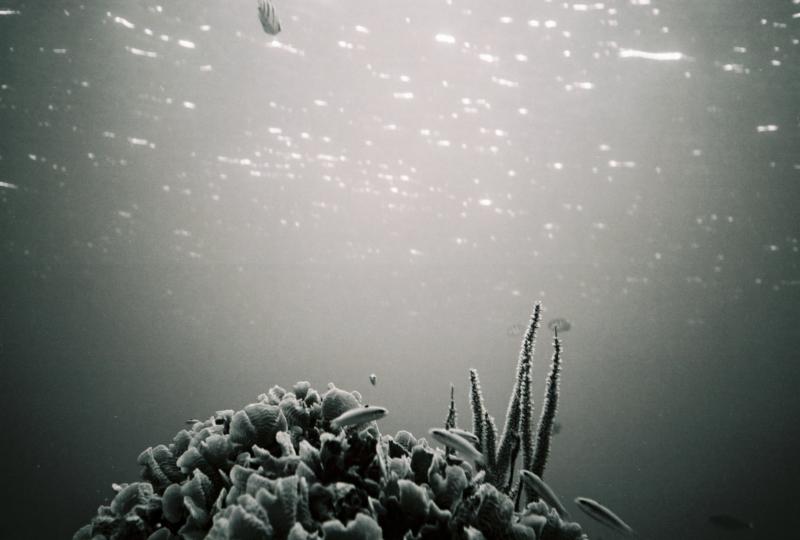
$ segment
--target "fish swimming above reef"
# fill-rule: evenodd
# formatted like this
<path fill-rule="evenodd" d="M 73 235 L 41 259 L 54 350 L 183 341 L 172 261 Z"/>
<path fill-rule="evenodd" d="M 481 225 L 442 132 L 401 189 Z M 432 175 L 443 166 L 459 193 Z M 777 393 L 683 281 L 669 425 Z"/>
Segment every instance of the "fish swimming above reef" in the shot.
<path fill-rule="evenodd" d="M 578 497 L 573 500 L 584 513 L 595 520 L 624 535 L 631 536 L 635 535 L 634 530 L 618 516 L 613 511 L 594 500 L 583 497 Z"/>
<path fill-rule="evenodd" d="M 377 377 L 375 373 L 371 373 L 369 376 L 369 380 L 372 385 L 372 386 L 376 386 L 377 381 Z"/>
<path fill-rule="evenodd" d="M 565 332 L 571 329 L 571 323 L 567 320 L 563 318 L 555 318 L 551 320 L 547 323 L 548 329 L 556 332 L 561 333 Z"/>
<path fill-rule="evenodd" d="M 725 514 L 717 514 L 709 516 L 709 521 L 713 524 L 722 529 L 731 531 L 735 530 L 754 529 L 754 522 L 746 522 L 733 516 Z"/>
<path fill-rule="evenodd" d="M 527 485 L 550 506 L 555 509 L 562 518 L 569 519 L 569 514 L 566 509 L 550 486 L 543 481 L 539 476 L 525 469 L 521 469 L 519 473 L 522 480 Z"/>
<path fill-rule="evenodd" d="M 384 417 L 389 413 L 386 408 L 374 406 L 366 406 L 351 409 L 340 415 L 330 422 L 333 429 L 340 429 L 347 426 L 357 425 L 374 421 Z"/>
<path fill-rule="evenodd" d="M 444 426 L 434 428 L 422 439 L 401 428 L 394 437 L 375 429 L 375 421 L 388 413 L 383 407 L 364 406 L 361 393 L 340 389 L 330 382 L 327 392 L 319 392 L 303 379 L 287 390 L 276 384 L 239 410 L 223 409 L 177 432 L 170 443 L 147 447 L 137 458 L 141 482 L 116 484 L 108 504 L 99 507 L 96 514 L 72 536 L 73 540 L 112 539 L 225 538 L 370 539 L 435 538 L 586 540 L 580 525 L 557 516 L 557 499 L 539 485 L 541 501 L 526 501 L 534 489 L 520 489 L 519 469 L 528 469 L 542 478 L 547 460 L 541 448 L 548 450 L 562 364 L 560 340 L 555 339 L 540 423 L 535 432 L 531 428 L 533 403 L 530 388 L 536 328 L 540 326 L 541 304 L 534 307 L 519 356 L 505 425 L 501 433 L 485 406 L 477 370 L 469 370 L 471 426 L 457 431 L 453 384 Z M 35 532 L 15 537 L 46 537 Z"/>
<path fill-rule="evenodd" d="M 466 440 L 476 446 L 480 442 L 477 436 L 471 432 L 467 431 L 457 428 L 449 428 L 449 431 L 455 434 L 460 436 Z"/>
<path fill-rule="evenodd" d="M 276 13 L 274 6 L 268 0 L 258 0 L 258 7 L 259 19 L 265 33 L 272 35 L 277 35 L 281 30 L 281 25 Z"/>
<path fill-rule="evenodd" d="M 441 428 L 433 428 L 428 431 L 435 440 L 441 444 L 451 448 L 455 450 L 464 457 L 471 459 L 478 463 L 484 463 L 484 456 L 465 438 L 449 430 Z"/>

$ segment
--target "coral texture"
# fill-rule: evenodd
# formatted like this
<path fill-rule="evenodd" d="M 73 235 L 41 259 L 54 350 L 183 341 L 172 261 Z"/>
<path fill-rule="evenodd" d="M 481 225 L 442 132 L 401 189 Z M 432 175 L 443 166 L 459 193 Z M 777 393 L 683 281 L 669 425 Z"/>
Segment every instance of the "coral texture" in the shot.
<path fill-rule="evenodd" d="M 521 448 L 524 466 L 533 466 L 541 476 L 548 450 L 557 397 L 561 356 L 558 340 L 538 432 L 532 433 L 531 365 L 535 332 L 540 320 L 540 307 L 537 303 L 523 345 L 502 437 L 485 407 L 476 370 L 470 370 L 472 433 L 457 429 L 453 386 L 445 427 L 452 430 L 458 445 L 445 449 L 432 447 L 426 440 L 401 430 L 394 436 L 381 434 L 375 421 L 341 427 L 335 419 L 362 405 L 360 394 L 337 388 L 332 384 L 322 396 L 305 381 L 296 383 L 290 392 L 276 385 L 239 411 L 223 410 L 178 432 L 171 443 L 146 449 L 139 456 L 143 481 L 112 486 L 117 492 L 108 506 L 101 506 L 91 522 L 76 532 L 72 540 L 243 540 L 384 539 L 391 540 L 440 539 L 539 539 L 576 540 L 586 538 L 578 524 L 564 521 L 553 508 L 529 493 L 532 502 L 520 509 L 514 498 L 521 493 L 513 469 Z M 466 450 L 480 450 L 483 459 L 466 460 Z"/>

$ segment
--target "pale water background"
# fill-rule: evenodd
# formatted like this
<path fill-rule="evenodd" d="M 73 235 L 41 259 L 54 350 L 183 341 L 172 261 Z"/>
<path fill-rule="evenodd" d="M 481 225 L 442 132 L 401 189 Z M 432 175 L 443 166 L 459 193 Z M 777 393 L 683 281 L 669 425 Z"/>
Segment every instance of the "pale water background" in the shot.
<path fill-rule="evenodd" d="M 546 477 L 563 498 L 590 496 L 612 507 L 647 539 L 791 538 L 797 530 L 800 435 L 800 245 L 800 149 L 798 131 L 800 7 L 796 1 L 473 1 L 275 0 L 284 30 L 275 41 L 261 31 L 254 1 L 1 1 L 0 14 L 0 403 L 3 413 L 0 538 L 67 538 L 113 495 L 110 484 L 138 479 L 137 454 L 147 446 L 168 442 L 186 419 L 245 405 L 271 386 L 308 378 L 319 390 L 331 381 L 391 410 L 383 432 L 407 428 L 419 435 L 445 420 L 449 382 L 455 383 L 462 425 L 468 425 L 467 369 L 478 368 L 491 414 L 504 415 L 523 326 L 534 301 L 543 300 L 547 318 L 568 317 L 558 434 Z M 538 405 L 551 352 L 550 334 L 543 328 L 535 356 Z M 725 532 L 707 522 L 715 513 L 729 513 L 756 523 L 754 531 Z M 614 537 L 569 506 L 594 539 Z"/>

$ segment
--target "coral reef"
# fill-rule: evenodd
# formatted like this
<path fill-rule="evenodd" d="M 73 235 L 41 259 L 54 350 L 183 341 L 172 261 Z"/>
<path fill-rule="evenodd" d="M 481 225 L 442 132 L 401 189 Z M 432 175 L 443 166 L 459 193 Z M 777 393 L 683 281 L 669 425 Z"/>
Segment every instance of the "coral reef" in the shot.
<path fill-rule="evenodd" d="M 138 456 L 143 481 L 112 486 L 117 493 L 108 506 L 101 506 L 92 521 L 76 532 L 72 540 L 253 540 L 257 539 L 402 540 L 442 539 L 577 540 L 586 538 L 578 524 L 569 522 L 532 491 L 524 494 L 531 502 L 521 507 L 519 498 L 526 489 L 513 472 L 519 452 L 523 469 L 532 468 L 538 477 L 543 474 L 555 414 L 562 350 L 558 337 L 541 417 L 535 433 L 532 424 L 531 369 L 534 341 L 541 314 L 540 304 L 536 304 L 523 343 L 502 436 L 484 405 L 477 370 L 470 370 L 471 433 L 457 428 L 453 385 L 444 428 L 451 444 L 439 449 L 403 430 L 393 436 L 380 434 L 375 420 L 387 412 L 383 409 L 356 415 L 353 410 L 363 406 L 360 394 L 330 386 L 322 396 L 306 381 L 296 383 L 290 392 L 276 385 L 239 411 L 223 410 L 178 432 L 170 444 L 148 448 Z"/>

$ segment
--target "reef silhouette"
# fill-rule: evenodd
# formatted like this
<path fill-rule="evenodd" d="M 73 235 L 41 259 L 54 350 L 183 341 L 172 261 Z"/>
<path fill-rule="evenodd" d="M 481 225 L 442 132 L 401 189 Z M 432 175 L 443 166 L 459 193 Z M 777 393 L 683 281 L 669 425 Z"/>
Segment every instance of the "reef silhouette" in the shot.
<path fill-rule="evenodd" d="M 157 540 L 184 539 L 233 540 L 278 539 L 415 540 L 419 539 L 486 540 L 587 540 L 579 524 L 567 520 L 543 500 L 513 471 L 516 464 L 542 478 L 549 451 L 558 396 L 562 346 L 557 335 L 540 418 L 534 430 L 531 370 L 535 339 L 541 316 L 541 305 L 536 303 L 524 337 L 503 431 L 499 436 L 493 417 L 486 411 L 476 369 L 469 372 L 472 432 L 458 429 L 453 387 L 444 429 L 432 430 L 452 443 L 438 449 L 407 431 L 382 436 L 375 421 L 354 425 L 335 421 L 347 412 L 364 406 L 359 391 L 348 392 L 331 384 L 322 396 L 305 381 L 298 382 L 288 391 L 276 385 L 239 411 L 223 410 L 178 432 L 171 443 L 148 448 L 138 456 L 143 481 L 113 485 L 116 494 L 108 506 L 101 506 L 91 522 L 77 531 L 72 540 Z M 482 459 L 466 459 L 476 449 Z"/>

